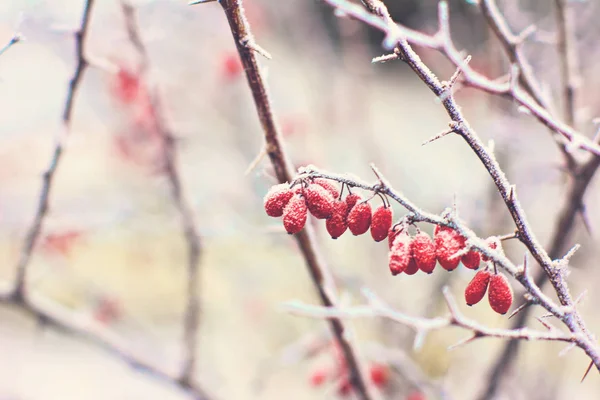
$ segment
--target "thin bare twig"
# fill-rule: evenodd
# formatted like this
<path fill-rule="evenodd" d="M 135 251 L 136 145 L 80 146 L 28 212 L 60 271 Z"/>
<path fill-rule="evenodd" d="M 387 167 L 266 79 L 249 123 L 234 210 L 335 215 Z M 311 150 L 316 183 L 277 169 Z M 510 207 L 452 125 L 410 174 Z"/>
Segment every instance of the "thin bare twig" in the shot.
<path fill-rule="evenodd" d="M 197 385 L 191 382 L 183 384 L 178 380 L 179 374 L 173 373 L 151 361 L 148 357 L 130 350 L 130 345 L 115 333 L 105 327 L 87 314 L 78 314 L 48 299 L 29 294 L 24 298 L 17 298 L 10 292 L 0 294 L 0 303 L 7 305 L 13 305 L 40 321 L 66 333 L 80 337 L 96 344 L 104 350 L 116 356 L 135 370 L 143 373 L 154 379 L 176 387 L 191 395 L 194 399 L 203 400 L 209 399 L 205 392 Z"/>
<path fill-rule="evenodd" d="M 279 182 L 290 182 L 293 176 L 293 169 L 286 155 L 267 91 L 262 72 L 257 62 L 253 36 L 248 22 L 245 16 L 241 0 L 221 0 L 220 3 L 225 13 L 239 54 L 243 64 L 250 89 L 252 93 L 261 124 L 264 132 L 267 152 Z M 335 305 L 336 301 L 335 286 L 324 261 L 319 253 L 313 231 L 308 227 L 295 236 L 304 258 L 312 279 L 321 301 L 327 307 Z M 349 369 L 349 379 L 359 398 L 366 400 L 373 398 L 363 378 L 355 351 L 344 334 L 345 329 L 343 323 L 340 319 L 335 318 L 330 320 L 330 326 L 335 338 L 343 352 Z"/>
<path fill-rule="evenodd" d="M 394 47 L 394 52 L 407 64 L 438 98 L 443 98 L 441 102 L 451 120 L 457 134 L 461 136 L 478 157 L 492 178 L 509 211 L 519 233 L 519 239 L 527 248 L 548 276 L 559 299 L 561 306 L 558 310 L 524 274 L 509 271 L 534 297 L 540 299 L 540 304 L 563 322 L 572 333 L 581 334 L 584 338 L 577 344 L 593 361 L 596 367 L 600 370 L 600 352 L 593 336 L 588 331 L 583 320 L 577 311 L 565 280 L 564 268 L 558 268 L 536 238 L 527 220 L 516 194 L 516 188 L 510 184 L 497 162 L 487 150 L 475 132 L 470 126 L 457 105 L 452 94 L 446 95 L 447 88 L 421 60 L 409 44 L 402 32 L 391 18 L 384 4 L 378 0 L 364 0 L 373 14 L 369 14 L 347 1 L 339 0 L 322 0 L 339 10 L 338 15 L 348 15 L 370 24 L 383 31 L 386 36 L 385 44 Z M 381 23 L 372 23 L 373 15 L 379 16 Z M 387 188 L 383 193 L 390 195 L 389 186 L 381 184 Z M 503 268 L 510 270 L 511 266 L 504 263 Z M 481 251 L 474 236 L 475 247 Z M 403 198 L 403 206 L 412 211 L 405 203 Z"/>
<path fill-rule="evenodd" d="M 197 357 L 196 353 L 197 349 L 198 330 L 200 319 L 200 311 L 198 287 L 200 258 L 201 254 L 201 243 L 200 236 L 196 227 L 194 215 L 189 201 L 185 195 L 181 175 L 177 166 L 177 151 L 173 135 L 167 126 L 164 116 L 164 112 L 157 91 L 153 89 L 151 99 L 156 128 L 164 142 L 164 148 L 165 171 L 170 187 L 172 200 L 179 214 L 187 247 L 187 298 L 184 316 L 183 359 L 183 366 L 178 380 L 185 386 L 191 385 L 196 371 Z M 134 8 L 123 2 L 122 7 L 125 18 L 126 26 L 129 37 L 141 56 L 142 74 L 147 76 L 150 62 L 146 48 L 140 36 Z"/>
<path fill-rule="evenodd" d="M 577 67 L 578 58 L 575 47 L 575 36 L 574 27 L 570 11 L 566 0 L 555 0 L 555 5 L 557 22 L 558 44 L 559 61 L 561 69 L 561 81 L 562 85 L 564 113 L 567 123 L 573 127 L 577 127 L 576 114 Z"/>
<path fill-rule="evenodd" d="M 50 163 L 43 175 L 43 181 L 33 221 L 27 232 L 17 265 L 17 274 L 13 297 L 22 299 L 26 296 L 27 274 L 30 259 L 39 236 L 49 207 L 49 198 L 51 193 L 53 180 L 61 160 L 64 148 L 63 138 L 59 138 L 54 148 Z M 70 133 L 74 100 L 88 64 L 85 55 L 85 44 L 94 0 L 86 0 L 84 4 L 83 13 L 79 29 L 75 32 L 76 62 L 75 72 L 70 81 L 62 118 L 63 123 L 66 134 Z"/>
<path fill-rule="evenodd" d="M 22 41 L 22 37 L 19 33 L 15 33 L 7 43 L 1 48 L 0 49 L 0 56 L 2 55 L 10 48 L 14 45 Z"/>

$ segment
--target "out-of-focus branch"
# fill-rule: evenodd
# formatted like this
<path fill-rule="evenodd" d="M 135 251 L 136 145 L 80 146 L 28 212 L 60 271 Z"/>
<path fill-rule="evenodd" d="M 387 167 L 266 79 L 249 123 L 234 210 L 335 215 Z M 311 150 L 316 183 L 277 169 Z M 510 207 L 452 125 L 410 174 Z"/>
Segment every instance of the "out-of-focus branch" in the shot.
<path fill-rule="evenodd" d="M 173 135 L 167 126 L 161 101 L 156 90 L 152 90 L 151 99 L 155 128 L 164 142 L 163 149 L 166 175 L 170 186 L 172 200 L 179 214 L 187 246 L 187 297 L 183 328 L 184 333 L 183 340 L 183 364 L 181 373 L 178 379 L 183 386 L 191 386 L 196 370 L 197 356 L 196 356 L 200 311 L 198 287 L 199 267 L 201 252 L 201 240 L 195 224 L 194 214 L 189 202 L 184 193 L 181 175 L 177 166 L 177 151 Z M 142 74 L 147 76 L 150 62 L 146 48 L 140 36 L 135 11 L 132 6 L 122 2 L 122 9 L 125 17 L 126 27 L 130 40 L 141 56 Z"/>
<path fill-rule="evenodd" d="M 293 169 L 286 155 L 267 91 L 262 72 L 258 64 L 256 55 L 259 48 L 255 42 L 248 22 L 245 16 L 241 0 L 221 0 L 220 3 L 225 13 L 239 54 L 245 70 L 248 82 L 256 107 L 259 119 L 265 134 L 266 148 L 277 178 L 280 183 L 291 181 L 293 174 Z M 319 253 L 313 231 L 308 226 L 295 236 L 321 301 L 327 307 L 334 306 L 336 302 L 335 287 L 325 263 Z M 361 372 L 355 351 L 345 336 L 343 323 L 339 318 L 334 318 L 329 321 L 331 329 L 345 357 L 350 373 L 349 379 L 358 397 L 364 400 L 370 399 L 374 396 L 369 391 Z"/>
<path fill-rule="evenodd" d="M 14 33 L 10 40 L 1 48 L 0 49 L 0 56 L 4 54 L 6 51 L 14 45 L 22 41 L 22 36 L 18 33 Z"/>
<path fill-rule="evenodd" d="M 10 292 L 0 293 L 0 303 L 17 307 L 31 316 L 46 324 L 66 333 L 77 336 L 94 343 L 109 353 L 114 355 L 129 365 L 135 370 L 143 373 L 154 379 L 180 388 L 197 400 L 208 400 L 209 398 L 198 385 L 191 383 L 185 385 L 178 381 L 179 375 L 152 363 L 146 356 L 131 351 L 129 344 L 112 331 L 106 328 L 87 314 L 78 314 L 48 299 L 29 294 L 23 298 L 16 297 Z"/>
<path fill-rule="evenodd" d="M 578 75 L 577 70 L 578 59 L 575 47 L 575 35 L 573 22 L 568 7 L 567 1 L 563 0 L 555 0 L 556 15 L 557 21 L 558 46 L 559 60 L 561 71 L 561 81 L 563 88 L 563 99 L 564 113 L 567 123 L 573 127 L 577 127 L 576 114 L 576 95 Z"/>
<path fill-rule="evenodd" d="M 562 321 L 572 333 L 582 333 L 586 339 L 578 344 L 593 361 L 596 367 L 600 370 L 600 351 L 592 334 L 588 331 L 582 318 L 577 310 L 565 280 L 566 261 L 553 261 L 534 235 L 516 195 L 516 189 L 509 182 L 496 161 L 467 122 L 454 99 L 451 82 L 441 82 L 421 60 L 409 44 L 403 32 L 391 18 L 384 4 L 378 0 L 364 0 L 372 14 L 344 0 L 322 0 L 335 8 L 340 16 L 350 16 L 376 27 L 384 32 L 386 36 L 384 44 L 394 49 L 394 53 L 403 61 L 408 64 L 423 82 L 440 100 L 451 120 L 449 132 L 457 134 L 463 138 L 478 157 L 492 178 L 510 213 L 518 231 L 518 237 L 541 266 L 552 284 L 561 304 L 559 310 L 545 299 L 543 307 L 553 309 L 551 313 Z M 535 288 L 539 295 L 545 297 L 534 283 L 523 273 L 513 275 L 525 287 Z M 459 67 L 456 75 L 464 72 L 464 68 Z M 372 16 L 377 16 L 380 22 L 374 22 Z M 509 84 L 514 86 L 514 75 Z M 506 269 L 510 267 L 506 265 L 501 266 Z M 476 243 L 477 250 L 482 250 Z M 442 32 L 446 27 L 440 26 Z M 401 204 L 411 211 L 407 205 Z M 384 192 L 392 197 L 389 192 Z"/>
<path fill-rule="evenodd" d="M 561 341 L 575 344 L 578 340 L 576 335 L 562 332 L 556 328 L 546 331 L 539 331 L 526 328 L 513 330 L 489 328 L 467 318 L 461 313 L 455 300 L 450 293 L 449 289 L 445 286 L 443 293 L 449 313 L 446 317 L 426 318 L 411 316 L 395 310 L 371 291 L 363 288 L 363 294 L 367 301 L 368 305 L 345 307 L 328 307 L 309 305 L 295 301 L 283 304 L 283 309 L 295 315 L 324 319 L 337 318 L 363 318 L 374 317 L 385 318 L 411 328 L 416 332 L 415 345 L 419 345 L 430 332 L 452 327 L 459 327 L 471 332 L 468 337 L 451 346 L 452 349 L 482 338 L 491 338 L 552 341 Z"/>
<path fill-rule="evenodd" d="M 49 199 L 55 174 L 60 163 L 64 148 L 62 134 L 56 144 L 49 164 L 43 175 L 43 180 L 33 221 L 27 232 L 21 251 L 17 266 L 17 274 L 15 287 L 13 295 L 16 298 L 24 298 L 26 294 L 27 274 L 28 265 L 49 208 Z M 67 134 L 70 133 L 72 112 L 74 107 L 74 99 L 88 64 L 85 53 L 85 44 L 94 0 L 86 0 L 84 4 L 83 13 L 79 29 L 75 32 L 76 64 L 75 72 L 70 81 L 62 117 L 64 128 Z"/>

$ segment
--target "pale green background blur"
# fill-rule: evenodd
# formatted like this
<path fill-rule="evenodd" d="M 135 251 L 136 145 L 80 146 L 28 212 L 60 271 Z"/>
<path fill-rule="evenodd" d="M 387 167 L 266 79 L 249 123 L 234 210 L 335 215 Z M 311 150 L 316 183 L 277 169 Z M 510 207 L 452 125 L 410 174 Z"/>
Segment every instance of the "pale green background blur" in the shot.
<path fill-rule="evenodd" d="M 314 359 L 282 362 L 285 347 L 324 329 L 326 323 L 288 315 L 280 310 L 280 303 L 294 299 L 317 303 L 313 287 L 294 241 L 285 234 L 279 221 L 265 216 L 261 198 L 274 181 L 267 159 L 246 176 L 245 171 L 262 146 L 261 130 L 244 77 L 225 77 L 223 62 L 235 49 L 222 11 L 217 3 L 188 8 L 185 1 L 138 1 L 141 34 L 150 51 L 152 78 L 163 93 L 169 123 L 178 139 L 181 171 L 203 241 L 200 285 L 203 310 L 198 352 L 200 382 L 219 399 L 323 399 L 336 397 L 332 386 L 315 389 L 308 385 L 309 372 L 332 361 L 327 352 Z M 482 236 L 511 232 L 508 216 L 483 167 L 460 139 L 452 136 L 423 147 L 420 143 L 446 129 L 448 120 L 437 100 L 402 64 L 371 65 L 370 58 L 381 54 L 379 37 L 352 21 L 332 19 L 331 9 L 314 0 L 246 0 L 246 8 L 258 42 L 274 56 L 272 61 L 261 60 L 290 155 L 296 165 L 311 163 L 328 170 L 351 173 L 371 181 L 369 162 L 375 162 L 396 187 L 428 211 L 440 212 L 456 199 L 462 217 Z M 31 268 L 33 288 L 77 312 L 94 314 L 101 303 L 117 304 L 119 315 L 106 324 L 128 341 L 134 351 L 174 371 L 179 367 L 185 280 L 185 247 L 164 176 L 152 172 L 151 165 L 134 163 L 115 152 L 115 138 L 127 130 L 129 115 L 111 98 L 111 73 L 92 67 L 86 73 L 75 106 L 72 129 L 57 177 L 43 236 L 78 233 L 64 251 L 42 243 L 36 249 Z M 24 233 L 31 222 L 44 170 L 54 144 L 62 133 L 61 113 L 74 64 L 73 41 L 68 31 L 79 24 L 82 0 L 25 1 L 0 1 L 0 43 L 8 40 L 22 13 L 21 33 L 28 39 L 0 57 L 0 279 L 12 280 Z M 126 365 L 88 341 L 40 326 L 14 308 L 0 307 L 0 400 L 130 399 L 185 399 L 187 395 Z M 566 182 L 560 171 L 560 157 L 548 133 L 530 117 L 518 113 L 515 105 L 466 89 L 456 96 L 470 122 L 485 141 L 494 140 L 497 157 L 518 191 L 530 221 L 543 244 L 548 242 Z M 404 327 L 372 319 L 352 321 L 362 360 L 396 363 L 395 351 L 407 355 L 432 383 L 444 386 L 453 399 L 471 399 L 481 390 L 488 368 L 503 342 L 486 339 L 449 352 L 445 348 L 467 335 L 456 328 L 431 335 L 420 352 L 411 351 L 413 333 Z M 320 245 L 342 288 L 359 303 L 358 288 L 368 286 L 399 310 L 421 317 L 445 314 L 440 287 L 448 283 L 459 300 L 472 272 L 463 270 L 392 278 L 387 270 L 385 244 L 347 234 L 335 242 L 329 239 L 322 224 L 317 224 Z M 578 383 L 589 361 L 577 349 L 559 359 L 560 344 L 525 343 L 515 369 L 501 391 L 501 399 L 599 399 L 600 378 L 594 370 L 583 384 Z M 527 48 L 546 90 L 557 92 L 558 66 L 553 45 L 554 16 L 537 2 L 501 1 L 516 30 L 534 22 L 541 29 Z M 88 43 L 90 58 L 119 65 L 135 65 L 135 53 L 127 38 L 118 1 L 96 0 Z M 457 45 L 468 48 L 479 71 L 498 77 L 508 70 L 496 43 L 489 40 L 478 11 L 458 0 L 450 2 Z M 600 115 L 595 68 L 599 59 L 595 1 L 578 3 L 582 60 L 581 131 L 593 135 L 591 119 Z M 570 281 L 575 296 L 588 289 L 581 311 L 594 332 L 600 332 L 597 238 L 592 240 L 579 225 L 576 241 L 584 246 L 574 259 Z M 391 2 L 400 21 L 429 32 L 435 31 L 435 1 Z M 466 315 L 495 328 L 507 325 L 506 317 L 497 316 L 483 303 L 463 310 Z M 416 385 L 400 367 L 389 397 L 403 399 Z M 454 72 L 442 56 L 423 50 L 419 53 L 443 79 Z M 586 198 L 592 227 L 600 228 L 599 193 L 595 183 Z M 518 263 L 524 249 L 508 246 L 510 256 Z"/>

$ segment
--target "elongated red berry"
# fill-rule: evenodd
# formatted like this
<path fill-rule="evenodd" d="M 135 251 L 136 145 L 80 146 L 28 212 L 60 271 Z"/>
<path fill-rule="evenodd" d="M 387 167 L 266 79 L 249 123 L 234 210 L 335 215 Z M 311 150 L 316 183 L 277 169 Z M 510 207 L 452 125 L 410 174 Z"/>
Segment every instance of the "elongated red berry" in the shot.
<path fill-rule="evenodd" d="M 307 207 L 305 199 L 301 194 L 295 194 L 284 208 L 283 215 L 283 221 L 284 227 L 289 234 L 294 234 L 302 230 L 307 220 Z"/>
<path fill-rule="evenodd" d="M 397 235 L 397 236 L 393 243 L 392 248 L 389 253 L 389 265 L 390 271 L 393 275 L 397 275 L 403 272 L 408 268 L 411 258 L 410 244 L 411 240 L 410 236 L 405 233 Z"/>
<path fill-rule="evenodd" d="M 288 187 L 290 186 L 286 183 L 273 186 L 265 196 L 264 199 L 264 207 L 267 214 L 272 217 L 279 217 L 283 215 L 284 208 L 288 203 L 294 194 L 293 190 Z"/>
<path fill-rule="evenodd" d="M 321 186 L 327 190 L 331 195 L 333 199 L 338 199 L 340 195 L 339 191 L 336 185 L 331 181 L 327 179 L 321 178 L 317 178 L 312 181 L 312 183 L 313 183 Z"/>
<path fill-rule="evenodd" d="M 373 213 L 371 221 L 371 234 L 373 238 L 376 242 L 380 242 L 386 238 L 391 227 L 392 226 L 393 214 L 391 207 L 386 207 L 382 205 L 376 209 Z"/>
<path fill-rule="evenodd" d="M 436 249 L 434 242 L 426 232 L 420 232 L 414 236 L 411 243 L 411 252 L 418 268 L 422 271 L 428 274 L 431 274 L 435 268 L 437 262 Z"/>
<path fill-rule="evenodd" d="M 500 240 L 495 236 L 493 236 L 486 239 L 489 248 L 495 250 L 499 250 L 502 254 L 502 248 Z M 488 256 L 482 255 L 482 260 L 486 262 L 490 260 Z"/>
<path fill-rule="evenodd" d="M 443 268 L 449 271 L 456 269 L 460 262 L 461 257 L 454 257 L 456 253 L 464 248 L 464 239 L 454 230 L 439 229 L 434 238 L 435 242 L 437 260 Z"/>
<path fill-rule="evenodd" d="M 390 250 L 391 250 L 393 243 L 398 234 L 402 231 L 401 230 L 400 226 L 394 226 L 389 230 L 388 235 L 388 246 Z"/>
<path fill-rule="evenodd" d="M 319 219 L 325 219 L 331 217 L 333 210 L 334 199 L 326 189 L 319 185 L 310 185 L 301 192 L 305 196 L 308 209 L 312 215 Z"/>
<path fill-rule="evenodd" d="M 360 202 L 355 205 L 349 213 L 347 217 L 347 222 L 349 230 L 356 236 L 363 234 L 368 231 L 371 225 L 372 215 L 371 205 L 367 202 Z"/>
<path fill-rule="evenodd" d="M 489 285 L 488 298 L 491 308 L 496 312 L 500 314 L 505 314 L 510 308 L 512 304 L 513 298 L 512 290 L 507 278 L 502 274 L 498 273 L 491 277 Z"/>
<path fill-rule="evenodd" d="M 347 195 L 345 199 L 346 202 L 348 207 L 346 212 L 350 213 L 350 212 L 355 205 L 362 200 L 361 196 L 355 193 L 350 193 L 352 194 Z"/>
<path fill-rule="evenodd" d="M 334 202 L 332 216 L 326 220 L 326 228 L 332 239 L 336 239 L 342 235 L 347 229 L 347 223 L 346 219 L 347 211 L 347 203 L 342 200 L 335 200 Z"/>
<path fill-rule="evenodd" d="M 444 231 L 453 231 L 453 229 L 449 227 L 441 225 L 435 225 L 433 234 L 434 234 L 435 237 L 439 232 Z"/>
<path fill-rule="evenodd" d="M 481 257 L 479 252 L 475 250 L 470 250 L 469 252 L 462 256 L 461 260 L 464 266 L 469 269 L 475 270 L 479 268 L 480 260 L 481 262 Z"/>
<path fill-rule="evenodd" d="M 407 267 L 404 272 L 404 273 L 408 275 L 412 275 L 416 274 L 419 270 L 419 269 L 412 254 L 410 256 L 409 263 Z"/>
<path fill-rule="evenodd" d="M 477 272 L 473 278 L 469 283 L 465 289 L 465 300 L 467 305 L 471 306 L 478 303 L 484 296 L 487 290 L 490 281 L 491 275 L 490 271 L 486 270 L 482 270 Z"/>

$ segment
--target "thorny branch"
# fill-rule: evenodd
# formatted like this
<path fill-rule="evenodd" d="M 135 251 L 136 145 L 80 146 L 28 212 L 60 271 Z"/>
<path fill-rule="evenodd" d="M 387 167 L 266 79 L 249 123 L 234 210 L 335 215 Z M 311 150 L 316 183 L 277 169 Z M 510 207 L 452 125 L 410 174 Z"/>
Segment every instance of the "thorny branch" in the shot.
<path fill-rule="evenodd" d="M 254 99 L 260 121 L 264 132 L 267 152 L 279 183 L 289 182 L 293 177 L 293 169 L 283 146 L 280 133 L 264 81 L 263 74 L 258 64 L 256 55 L 257 49 L 249 24 L 245 16 L 241 0 L 221 0 L 220 3 L 225 13 L 239 54 L 245 70 L 248 83 Z M 318 250 L 314 233 L 308 226 L 303 231 L 295 236 L 318 294 L 323 305 L 327 307 L 334 306 L 336 302 L 336 290 L 330 273 Z M 332 332 L 344 355 L 349 369 L 349 379 L 359 398 L 365 400 L 373 398 L 362 375 L 356 353 L 345 335 L 344 323 L 339 318 L 334 318 L 329 321 Z"/>
<path fill-rule="evenodd" d="M 455 300 L 446 286 L 443 293 L 449 313 L 446 317 L 424 318 L 411 316 L 395 310 L 369 289 L 362 289 L 363 295 L 367 301 L 367 305 L 343 307 L 326 307 L 309 305 L 296 301 L 288 302 L 283 305 L 284 310 L 296 315 L 318 318 L 355 318 L 376 317 L 385 318 L 409 327 L 415 331 L 414 347 L 419 349 L 428 333 L 450 327 L 460 327 L 470 332 L 469 336 L 450 347 L 450 350 L 481 338 L 493 338 L 552 341 L 576 342 L 577 338 L 574 334 L 564 333 L 555 328 L 545 331 L 538 331 L 527 328 L 517 329 L 499 329 L 489 328 L 467 318 L 461 313 Z"/>
<path fill-rule="evenodd" d="M 563 88 L 563 100 L 564 113 L 567 123 L 572 126 L 577 126 L 576 105 L 577 73 L 577 57 L 575 47 L 575 36 L 573 20 L 566 0 L 555 0 L 558 34 L 558 45 L 559 59 L 561 70 L 561 81 Z"/>
<path fill-rule="evenodd" d="M 188 200 L 185 195 L 180 172 L 177 166 L 177 151 L 174 138 L 166 123 L 160 97 L 159 97 L 156 89 L 152 91 L 151 98 L 155 127 L 164 142 L 163 147 L 165 163 L 165 171 L 170 187 L 172 200 L 179 214 L 187 247 L 187 299 L 184 317 L 183 358 L 183 367 L 178 381 L 185 386 L 191 386 L 196 370 L 198 329 L 200 320 L 200 311 L 198 287 L 200 258 L 201 254 L 201 240 L 195 224 L 194 214 Z M 140 36 L 134 8 L 126 3 L 122 3 L 122 8 L 130 41 L 136 48 L 141 58 L 142 74 L 148 76 L 149 60 L 146 48 Z"/>
<path fill-rule="evenodd" d="M 372 14 L 361 8 L 343 0 L 322 0 L 337 9 L 338 15 L 347 15 L 365 22 L 383 31 L 387 37 L 384 44 L 393 49 L 395 54 L 408 65 L 439 99 L 451 120 L 450 127 L 453 131 L 464 139 L 481 161 L 492 178 L 509 211 L 519 233 L 519 238 L 543 269 L 552 284 L 560 302 L 559 307 L 542 294 L 538 286 L 525 274 L 518 272 L 508 260 L 503 260 L 499 264 L 519 281 L 533 297 L 536 301 L 567 326 L 572 333 L 581 334 L 578 345 L 592 360 L 595 366 L 600 370 L 600 352 L 593 336 L 588 331 L 582 318 L 576 308 L 565 280 L 566 264 L 559 262 L 554 262 L 541 245 L 532 231 L 516 194 L 516 188 L 510 184 L 499 165 L 470 126 L 454 100 L 451 87 L 445 82 L 441 82 L 421 60 L 411 47 L 404 32 L 391 18 L 384 4 L 377 0 L 364 0 Z M 382 184 L 388 189 L 383 192 L 398 201 L 406 208 L 414 213 L 415 207 L 402 198 L 396 199 L 390 192 L 389 186 Z M 431 215 L 420 215 L 430 222 Z M 465 67 L 460 64 L 461 71 L 465 72 Z M 471 233 L 467 236 L 476 240 Z M 475 240 L 475 247 L 481 251 Z"/>

